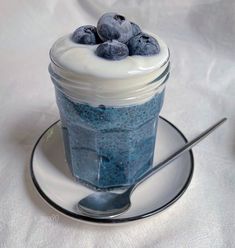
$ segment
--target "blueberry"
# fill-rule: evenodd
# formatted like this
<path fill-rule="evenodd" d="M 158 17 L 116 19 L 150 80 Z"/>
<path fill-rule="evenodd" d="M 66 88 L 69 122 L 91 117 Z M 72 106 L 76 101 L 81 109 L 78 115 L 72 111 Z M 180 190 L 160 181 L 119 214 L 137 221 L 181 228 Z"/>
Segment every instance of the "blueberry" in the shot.
<path fill-rule="evenodd" d="M 72 36 L 72 40 L 77 43 L 84 44 L 93 45 L 101 43 L 101 41 L 97 33 L 97 30 L 95 26 L 90 25 L 86 25 L 78 28 L 74 31 Z"/>
<path fill-rule="evenodd" d="M 132 26 L 130 22 L 123 16 L 116 13 L 110 12 L 111 13 L 106 13 L 102 15 L 98 22 L 97 27 L 97 31 L 100 37 L 103 41 L 112 40 L 114 39 L 119 41 L 123 43 L 126 43 L 132 36 Z"/>
<path fill-rule="evenodd" d="M 129 51 L 127 46 L 124 44 L 116 40 L 110 40 L 112 41 L 107 41 L 101 44 L 97 47 L 96 52 L 97 56 L 110 60 L 119 60 L 123 59 L 129 55 Z"/>
<path fill-rule="evenodd" d="M 131 38 L 128 43 L 129 53 L 131 55 L 142 55 L 147 56 L 157 54 L 160 52 L 160 47 L 156 39 L 153 37 L 145 33 L 141 33 Z"/>
<path fill-rule="evenodd" d="M 141 33 L 141 30 L 139 26 L 135 23 L 131 22 L 132 28 L 132 30 L 133 36 L 139 35 L 137 34 Z"/>

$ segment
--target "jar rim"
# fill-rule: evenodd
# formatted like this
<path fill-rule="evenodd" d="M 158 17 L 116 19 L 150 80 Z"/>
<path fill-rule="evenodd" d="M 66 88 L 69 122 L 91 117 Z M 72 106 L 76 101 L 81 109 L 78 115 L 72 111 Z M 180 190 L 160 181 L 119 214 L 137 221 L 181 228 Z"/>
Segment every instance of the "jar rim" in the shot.
<path fill-rule="evenodd" d="M 160 92 L 165 88 L 165 84 L 169 77 L 170 73 L 170 51 L 168 47 L 168 55 L 167 59 L 163 62 L 159 69 L 152 73 L 156 73 L 150 76 L 153 79 L 147 81 L 143 83 L 140 76 L 133 77 L 132 81 L 137 80 L 132 85 L 124 84 L 125 79 L 120 79 L 121 83 L 120 85 L 125 86 L 124 88 L 118 86 L 119 78 L 115 83 L 110 83 L 109 79 L 103 82 L 103 87 L 105 84 L 105 90 L 94 82 L 90 83 L 82 80 L 78 80 L 76 74 L 76 78 L 71 77 L 67 77 L 66 70 L 68 69 L 63 68 L 54 61 L 50 53 L 51 62 L 49 65 L 49 72 L 55 87 L 60 90 L 68 96 L 71 100 L 79 102 L 83 102 L 88 103 L 95 102 L 95 105 L 120 105 L 120 101 L 124 105 L 128 105 L 134 102 L 140 101 L 144 101 L 144 99 L 149 99 L 159 92 Z M 69 70 L 67 71 L 68 75 L 71 75 Z M 144 78 L 147 75 L 140 75 Z M 128 77 L 127 81 L 130 79 Z M 96 80 L 95 78 L 92 80 Z"/>

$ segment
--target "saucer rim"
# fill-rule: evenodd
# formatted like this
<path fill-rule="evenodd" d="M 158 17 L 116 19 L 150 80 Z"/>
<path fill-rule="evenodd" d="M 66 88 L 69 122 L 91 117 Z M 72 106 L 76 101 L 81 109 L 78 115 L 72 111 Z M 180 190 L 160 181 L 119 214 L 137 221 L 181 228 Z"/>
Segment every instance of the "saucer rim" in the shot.
<path fill-rule="evenodd" d="M 113 218 L 96 218 L 82 215 L 75 213 L 63 208 L 52 200 L 44 193 L 39 184 L 34 173 L 33 166 L 34 153 L 39 143 L 43 137 L 47 132 L 49 130 L 55 125 L 61 121 L 57 120 L 48 127 L 39 137 L 34 145 L 33 149 L 31 153 L 30 164 L 30 173 L 32 181 L 37 191 L 40 195 L 51 207 L 70 218 L 77 220 L 91 223 L 102 224 L 111 224 L 124 223 L 128 222 L 135 221 L 146 218 L 161 212 L 169 207 L 177 201 L 184 194 L 188 187 L 192 179 L 194 171 L 194 156 L 192 150 L 189 150 L 191 169 L 187 180 L 182 188 L 175 197 L 173 197 L 170 201 L 158 208 L 154 210 L 135 216 L 117 219 Z M 166 122 L 174 128 L 181 136 L 185 142 L 189 142 L 188 141 L 184 134 L 172 123 L 163 117 L 159 116 L 162 120 Z"/>

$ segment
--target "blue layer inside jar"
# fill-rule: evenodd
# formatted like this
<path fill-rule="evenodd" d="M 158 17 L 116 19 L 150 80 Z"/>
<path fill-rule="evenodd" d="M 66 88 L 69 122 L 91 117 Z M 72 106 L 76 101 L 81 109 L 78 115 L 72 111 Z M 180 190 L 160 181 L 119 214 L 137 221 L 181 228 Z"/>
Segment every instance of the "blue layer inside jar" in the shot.
<path fill-rule="evenodd" d="M 70 100 L 66 95 L 56 88 L 56 97 L 62 123 L 62 127 L 66 154 L 66 158 L 72 173 L 75 178 L 86 185 L 99 190 L 124 187 L 132 184 L 145 172 L 152 166 L 154 151 L 158 118 L 163 103 L 164 95 L 164 89 L 161 93 L 157 94 L 149 101 L 139 105 L 123 107 L 107 107 L 103 105 L 96 107 L 91 106 L 87 104 L 77 103 Z"/>

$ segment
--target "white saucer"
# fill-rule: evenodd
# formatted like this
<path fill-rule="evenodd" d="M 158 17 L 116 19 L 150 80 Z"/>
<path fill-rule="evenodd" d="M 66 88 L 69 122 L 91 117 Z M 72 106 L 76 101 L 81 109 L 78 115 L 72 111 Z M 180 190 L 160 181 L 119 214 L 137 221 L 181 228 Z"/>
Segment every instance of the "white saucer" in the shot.
<path fill-rule="evenodd" d="M 151 216 L 167 208 L 181 197 L 187 188 L 193 175 L 194 163 L 193 155 L 192 151 L 187 152 L 169 165 L 157 173 L 135 190 L 131 199 L 132 205 L 130 209 L 122 215 L 114 218 L 97 219 L 85 216 L 77 212 L 76 205 L 78 201 L 94 191 L 75 182 L 69 170 L 65 160 L 60 120 L 50 126 L 41 136 L 36 143 L 32 152 L 31 161 L 31 175 L 33 182 L 42 198 L 54 208 L 64 214 L 77 220 L 85 221 L 90 223 L 103 224 L 108 224 L 121 223 L 133 221 Z M 160 117 L 158 127 L 158 132 L 157 145 L 155 151 L 155 164 L 175 151 L 183 145 L 187 141 L 183 134 L 172 124 L 164 118 Z"/>

